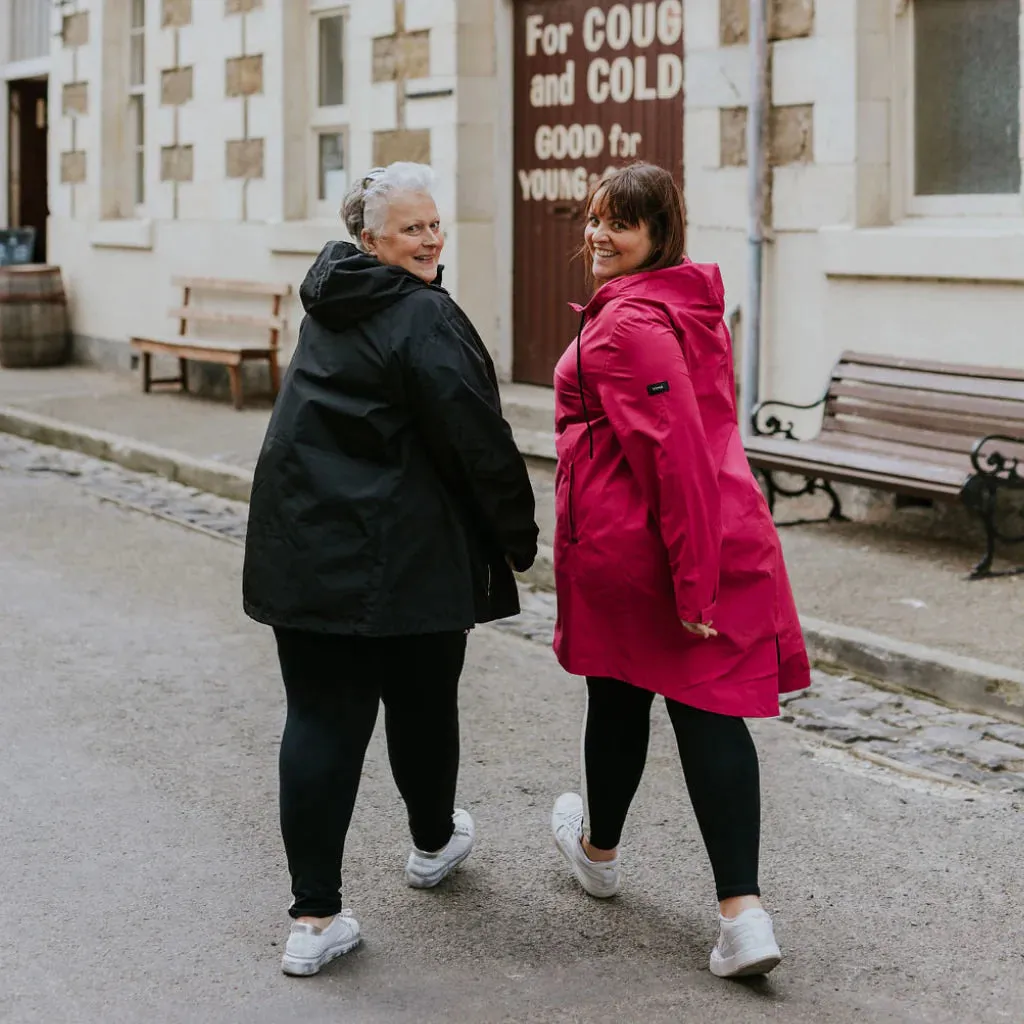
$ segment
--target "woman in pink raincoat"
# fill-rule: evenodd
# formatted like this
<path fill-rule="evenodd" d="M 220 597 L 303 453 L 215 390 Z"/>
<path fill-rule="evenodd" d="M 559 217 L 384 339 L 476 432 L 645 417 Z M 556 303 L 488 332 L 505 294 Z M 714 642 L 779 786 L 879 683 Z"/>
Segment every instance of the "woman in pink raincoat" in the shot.
<path fill-rule="evenodd" d="M 723 321 L 723 283 L 717 266 L 693 264 L 685 258 L 681 196 L 669 172 L 649 164 L 614 171 L 596 186 L 588 200 L 584 252 L 598 288 L 581 312 L 579 335 L 559 362 L 555 373 L 557 451 L 555 566 L 558 604 L 555 650 L 564 669 L 587 679 L 584 763 L 586 799 L 569 792 L 556 801 L 552 821 L 556 843 L 586 892 L 608 898 L 619 890 L 619 839 L 647 759 L 650 708 L 657 693 L 665 697 L 692 802 L 713 868 L 720 907 L 720 935 L 711 957 L 711 972 L 724 977 L 767 973 L 781 961 L 770 918 L 759 900 L 760 787 L 757 754 L 743 718 L 777 716 L 780 694 L 809 685 L 808 661 L 775 526 L 747 462 L 737 420 L 730 339 Z"/>

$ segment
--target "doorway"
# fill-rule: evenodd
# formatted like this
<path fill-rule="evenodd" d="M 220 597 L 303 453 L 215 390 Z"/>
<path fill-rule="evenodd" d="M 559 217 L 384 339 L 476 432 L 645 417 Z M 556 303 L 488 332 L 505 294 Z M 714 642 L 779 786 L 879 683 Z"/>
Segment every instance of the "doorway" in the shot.
<path fill-rule="evenodd" d="M 12 81 L 8 83 L 9 123 L 8 151 L 9 155 L 8 194 L 9 226 L 35 228 L 34 263 L 45 263 L 48 210 L 48 82 L 45 78 Z"/>

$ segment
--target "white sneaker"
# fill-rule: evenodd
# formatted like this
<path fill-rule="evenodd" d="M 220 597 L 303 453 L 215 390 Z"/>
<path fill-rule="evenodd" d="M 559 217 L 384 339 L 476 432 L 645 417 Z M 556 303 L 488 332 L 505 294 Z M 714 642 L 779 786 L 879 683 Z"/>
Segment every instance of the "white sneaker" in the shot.
<path fill-rule="evenodd" d="M 468 858 L 473 848 L 475 836 L 475 826 L 472 818 L 466 810 L 457 809 L 453 814 L 454 832 L 452 837 L 444 848 L 434 853 L 427 853 L 414 847 L 409 856 L 406 867 L 406 876 L 408 884 L 413 888 L 424 889 L 435 887 Z"/>
<path fill-rule="evenodd" d="M 298 922 L 293 923 L 282 959 L 282 969 L 285 974 L 296 976 L 309 976 L 318 973 L 323 966 L 355 948 L 361 941 L 360 927 L 350 910 L 345 910 L 336 915 L 328 926 L 322 929 L 308 923 Z"/>
<path fill-rule="evenodd" d="M 730 978 L 769 974 L 781 961 L 782 956 L 775 939 L 772 921 L 768 913 L 762 909 L 754 908 L 742 912 L 734 919 L 720 918 L 720 933 L 718 941 L 710 956 L 710 971 L 717 977 Z"/>
<path fill-rule="evenodd" d="M 613 860 L 605 862 L 594 862 L 587 857 L 582 847 L 584 810 L 582 796 L 574 793 L 565 793 L 557 799 L 553 808 L 551 822 L 556 846 L 567 862 L 573 874 L 586 892 L 597 898 L 610 898 L 618 892 L 620 883 L 620 863 L 618 853 Z"/>

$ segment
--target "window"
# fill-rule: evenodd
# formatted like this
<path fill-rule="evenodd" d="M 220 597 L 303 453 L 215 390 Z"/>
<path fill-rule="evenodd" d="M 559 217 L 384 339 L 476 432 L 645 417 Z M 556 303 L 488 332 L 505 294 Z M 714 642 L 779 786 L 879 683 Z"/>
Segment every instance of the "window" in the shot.
<path fill-rule="evenodd" d="M 349 180 L 348 126 L 349 122 L 346 55 L 347 29 L 347 10 L 335 7 L 326 10 L 313 9 L 311 51 L 315 56 L 312 66 L 311 98 L 312 102 L 310 163 L 312 167 L 311 188 L 315 217 L 336 220 Z M 322 8 L 324 3 L 313 0 L 313 8 Z"/>
<path fill-rule="evenodd" d="M 47 0 L 12 0 L 9 13 L 10 21 L 10 45 L 9 60 L 15 62 L 50 57 L 50 43 L 49 32 L 51 3 Z M 4 10 L 0 2 L 0 14 Z"/>
<path fill-rule="evenodd" d="M 344 41 L 344 17 L 340 14 L 335 14 L 318 18 L 318 107 L 331 107 L 342 106 L 345 102 L 343 53 Z"/>
<path fill-rule="evenodd" d="M 1020 24 L 1022 0 L 914 0 L 911 10 L 913 58 L 910 181 L 910 213 L 936 214 L 969 213 L 981 215 L 1021 211 L 1020 100 L 1021 76 Z"/>
<path fill-rule="evenodd" d="M 129 47 L 128 116 L 128 143 L 131 155 L 133 200 L 136 208 L 141 207 L 145 199 L 145 0 L 131 0 L 130 13 Z"/>
<path fill-rule="evenodd" d="M 318 135 L 319 150 L 318 155 L 318 202 L 331 204 L 336 212 L 339 208 L 348 186 L 345 155 L 347 137 L 343 132 L 333 133 L 325 132 Z"/>

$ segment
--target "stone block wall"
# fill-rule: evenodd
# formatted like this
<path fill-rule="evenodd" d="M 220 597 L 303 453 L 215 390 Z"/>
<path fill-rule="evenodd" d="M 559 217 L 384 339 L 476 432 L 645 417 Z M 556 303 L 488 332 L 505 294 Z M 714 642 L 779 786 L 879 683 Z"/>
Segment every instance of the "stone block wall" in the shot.
<path fill-rule="evenodd" d="M 317 131 L 345 132 L 348 180 L 379 164 L 401 159 L 430 162 L 438 175 L 436 197 L 447 229 L 446 286 L 478 300 L 483 318 L 495 324 L 496 126 L 502 109 L 495 82 L 495 14 L 500 0 L 358 0 L 342 5 L 319 0 L 146 0 L 145 87 L 145 202 L 137 210 L 129 197 L 133 163 L 124 150 L 130 0 L 76 0 L 54 16 L 54 57 L 51 81 L 51 253 L 66 273 L 75 331 L 90 359 L 126 364 L 126 338 L 139 331 L 173 331 L 165 311 L 178 300 L 169 283 L 174 274 L 288 281 L 296 292 L 309 264 L 327 239 L 345 236 L 337 211 L 317 201 Z M 316 16 L 345 10 L 345 105 L 325 116 L 315 101 Z M 284 312 L 290 324 L 282 345 L 289 350 L 303 311 L 295 297 Z M 493 351 L 495 329 L 481 328 Z"/>
<path fill-rule="evenodd" d="M 771 0 L 769 5 L 768 232 L 762 324 L 762 394 L 803 396 L 820 389 L 832 353 L 820 342 L 826 281 L 818 261 L 818 231 L 827 225 L 851 224 L 856 214 L 857 170 L 857 10 L 880 0 Z M 690 251 L 694 258 L 721 263 L 726 282 L 728 308 L 742 307 L 746 300 L 748 210 L 747 125 L 751 77 L 749 46 L 748 0 L 686 0 L 686 72 L 685 159 Z M 791 297 L 799 286 L 799 302 Z"/>

